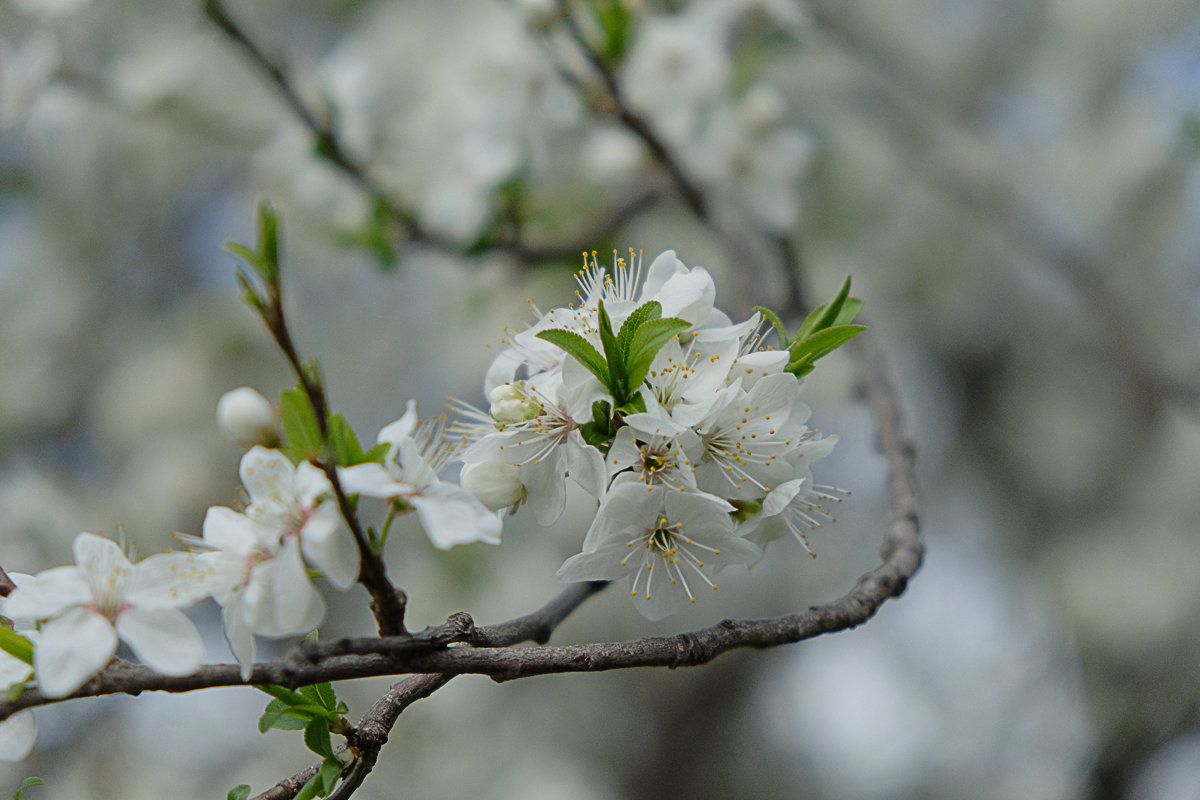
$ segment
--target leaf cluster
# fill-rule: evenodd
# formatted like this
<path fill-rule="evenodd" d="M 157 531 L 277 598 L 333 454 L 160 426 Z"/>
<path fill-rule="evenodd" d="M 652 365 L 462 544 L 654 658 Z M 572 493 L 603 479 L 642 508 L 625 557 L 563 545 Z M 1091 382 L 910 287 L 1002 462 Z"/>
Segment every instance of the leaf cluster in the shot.
<path fill-rule="evenodd" d="M 598 309 L 598 326 L 603 354 L 590 342 L 578 333 L 564 329 L 550 329 L 539 333 L 537 337 L 558 346 L 581 363 L 598 378 L 613 399 L 616 412 L 622 414 L 633 413 L 646 410 L 639 391 L 658 352 L 671 339 L 691 327 L 692 323 L 676 317 L 663 318 L 661 303 L 650 301 L 636 308 L 626 319 L 618 331 L 614 333 L 611 319 L 601 300 Z M 585 439 L 594 444 L 609 439 L 614 434 L 612 418 L 614 410 L 606 401 L 598 401 L 593 407 L 593 421 L 582 427 Z"/>
<path fill-rule="evenodd" d="M 282 730 L 303 730 L 305 746 L 323 759 L 321 766 L 296 796 L 297 800 L 307 800 L 314 797 L 325 797 L 332 791 L 345 766 L 334 750 L 331 733 L 344 733 L 349 727 L 342 715 L 348 712 L 346 704 L 338 699 L 330 682 L 301 686 L 297 692 L 271 683 L 255 686 L 272 697 L 259 721 L 259 731 L 265 733 L 272 728 Z M 238 786 L 228 794 L 232 798 L 243 786 Z M 244 797 L 250 793 L 247 786 Z"/>
<path fill-rule="evenodd" d="M 281 422 L 285 439 L 284 453 L 295 463 L 325 456 L 324 440 L 316 411 L 307 392 L 301 384 L 295 388 L 281 391 L 279 406 Z M 388 449 L 388 444 L 382 443 L 365 452 L 350 423 L 339 413 L 329 413 L 326 417 L 325 431 L 328 437 L 330 453 L 338 465 L 345 467 L 361 463 L 382 461 Z"/>
<path fill-rule="evenodd" d="M 755 307 L 776 329 L 782 346 L 789 351 L 790 357 L 786 370 L 800 378 L 813 371 L 817 359 L 831 352 L 863 331 L 866 326 L 859 324 L 851 324 L 864 303 L 861 299 L 850 296 L 851 278 L 847 277 L 833 300 L 818 307 L 809 313 L 793 336 L 789 337 L 782 321 L 773 311 L 761 306 Z"/>

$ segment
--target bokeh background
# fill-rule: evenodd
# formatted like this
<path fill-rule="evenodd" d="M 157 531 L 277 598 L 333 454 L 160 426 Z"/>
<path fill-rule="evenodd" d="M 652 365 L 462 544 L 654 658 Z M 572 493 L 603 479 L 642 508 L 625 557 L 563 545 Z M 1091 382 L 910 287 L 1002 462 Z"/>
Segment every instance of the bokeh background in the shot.
<path fill-rule="evenodd" d="M 894 3 L 757 0 L 627 1 L 628 33 L 609 55 L 627 104 L 648 122 L 710 204 L 711 225 L 698 221 L 643 142 L 612 117 L 553 0 L 236 0 L 228 11 L 283 66 L 303 102 L 326 117 L 370 179 L 430 235 L 414 243 L 382 204 L 315 152 L 313 138 L 255 64 L 190 1 L 5 0 L 0 1 L 0 564 L 27 573 L 70 562 L 70 540 L 82 529 L 123 537 L 145 555 L 174 546 L 174 531 L 198 533 L 206 506 L 236 502 L 238 449 L 218 435 L 213 408 L 223 391 L 247 383 L 272 396 L 290 384 L 284 362 L 239 296 L 226 240 L 252 241 L 255 203 L 268 197 L 283 214 L 289 307 L 302 351 L 321 360 L 335 404 L 368 439 L 412 398 L 430 415 L 451 395 L 479 404 L 482 372 L 508 327 L 571 299 L 579 249 L 669 249 L 716 275 L 719 305 L 739 319 L 756 303 L 785 308 L 795 297 L 783 253 L 819 298 L 850 273 L 904 397 L 908 426 L 918 442 L 927 561 L 905 595 L 861 629 L 772 651 L 733 653 L 704 668 L 535 678 L 502 685 L 464 676 L 404 714 L 360 798 L 930 798 L 1190 800 L 1200 796 L 1200 120 L 1200 7 L 1188 0 L 906 0 Z M 48 782 L 31 797 L 220 797 L 238 782 L 260 791 L 311 762 L 297 735 L 255 730 L 265 697 L 249 689 L 71 702 L 38 710 L 39 746 L 24 763 L 0 765 L 0 793 L 32 774 Z M 874 563 L 886 516 L 882 469 L 848 355 L 826 358 L 805 386 L 815 426 L 842 439 L 816 478 L 852 490 L 835 524 L 811 536 L 818 560 L 786 546 L 681 617 L 647 624 L 618 591 L 595 598 L 559 631 L 558 642 L 621 638 L 691 629 L 728 616 L 772 616 L 838 596 Z M 412 524 L 389 541 L 392 575 L 409 591 L 412 624 L 433 624 L 460 608 L 489 623 L 531 610 L 557 591 L 554 569 L 578 548 L 592 508 L 580 497 L 553 531 L 518 516 L 507 523 L 504 545 L 436 552 Z M 363 591 L 332 597 L 326 633 L 369 633 Z M 601 42 L 600 2 L 565 5 L 586 41 Z M 194 608 L 215 661 L 230 660 L 212 607 Z M 382 679 L 341 686 L 356 715 L 387 687 Z"/>

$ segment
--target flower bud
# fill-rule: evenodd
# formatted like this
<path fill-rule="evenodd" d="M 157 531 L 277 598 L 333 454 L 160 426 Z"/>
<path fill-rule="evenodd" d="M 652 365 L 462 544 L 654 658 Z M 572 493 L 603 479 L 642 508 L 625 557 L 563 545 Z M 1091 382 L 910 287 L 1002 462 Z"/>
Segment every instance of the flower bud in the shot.
<path fill-rule="evenodd" d="M 276 413 L 270 402 L 262 394 L 249 387 L 241 387 L 225 393 L 217 403 L 217 423 L 223 434 L 233 441 L 241 444 L 260 443 L 276 439 Z"/>
<path fill-rule="evenodd" d="M 537 416 L 538 408 L 537 404 L 530 401 L 523 391 L 523 382 L 516 383 L 506 383 L 496 387 L 489 392 L 490 414 L 498 423 L 509 423 L 523 421 Z"/>
<path fill-rule="evenodd" d="M 494 511 L 512 507 L 525 498 L 525 488 L 519 477 L 519 466 L 493 461 L 485 461 L 465 465 L 460 476 L 460 485 L 473 495 L 487 508 Z"/>

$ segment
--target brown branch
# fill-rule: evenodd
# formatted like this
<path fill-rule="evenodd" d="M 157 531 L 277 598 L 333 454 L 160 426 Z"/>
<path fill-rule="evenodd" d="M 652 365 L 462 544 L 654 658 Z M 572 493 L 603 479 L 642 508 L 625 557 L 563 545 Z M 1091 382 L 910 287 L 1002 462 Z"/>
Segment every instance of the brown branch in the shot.
<path fill-rule="evenodd" d="M 391 584 L 383 558 L 374 550 L 340 481 L 328 428 L 330 405 L 317 368 L 304 365 L 290 332 L 283 304 L 281 275 L 282 265 L 275 244 L 271 246 L 273 252 L 263 255 L 272 261 L 273 271 L 262 274 L 267 294 L 266 299 L 256 296 L 254 305 L 294 372 L 313 410 L 323 450 L 313 461 L 326 474 L 341 516 L 351 532 L 360 554 L 360 568 L 357 579 L 367 590 L 371 597 L 371 607 L 381 636 L 406 634 L 404 619 L 407 598 L 404 591 Z M 273 213 L 265 207 L 262 212 L 265 221 Z M 258 243 L 260 250 L 269 247 L 264 240 Z M 250 291 L 248 279 L 243 279 Z"/>
<path fill-rule="evenodd" d="M 869 620 L 886 600 L 900 595 L 921 564 L 924 550 L 918 529 L 914 445 L 902 435 L 899 404 L 880 357 L 866 341 L 851 348 L 859 362 L 864 395 L 878 423 L 879 446 L 888 462 L 891 516 L 881 549 L 882 564 L 860 578 L 854 588 L 837 600 L 797 614 L 762 620 L 728 620 L 694 632 L 620 642 L 512 649 L 505 646 L 518 637 L 542 636 L 598 588 L 593 585 L 572 586 L 538 613 L 476 632 L 474 640 L 489 646 L 462 646 L 404 649 L 399 653 L 390 639 L 375 640 L 377 649 L 391 654 L 334 655 L 314 663 L 296 657 L 255 666 L 249 681 L 242 681 L 237 665 L 211 665 L 187 676 L 164 676 L 144 666 L 116 662 L 86 684 L 73 697 L 80 697 L 153 690 L 175 692 L 248 683 L 274 683 L 293 687 L 316 682 L 403 673 L 486 674 L 499 681 L 544 674 L 655 666 L 696 666 L 734 649 L 773 647 L 855 627 Z M 33 688 L 14 700 L 0 701 L 0 716 L 50 701 Z"/>

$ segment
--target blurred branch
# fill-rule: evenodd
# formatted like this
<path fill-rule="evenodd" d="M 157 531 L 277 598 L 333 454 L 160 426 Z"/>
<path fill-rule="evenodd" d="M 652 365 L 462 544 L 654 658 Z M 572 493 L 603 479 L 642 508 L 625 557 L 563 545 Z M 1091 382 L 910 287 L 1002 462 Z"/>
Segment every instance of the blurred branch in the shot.
<path fill-rule="evenodd" d="M 415 213 L 369 175 L 367 167 L 350 154 L 331 120 L 305 102 L 283 65 L 266 51 L 229 12 L 222 0 L 201 0 L 204 13 L 250 60 L 279 94 L 288 109 L 313 135 L 316 153 L 344 174 L 370 198 L 381 206 L 388 217 L 398 225 L 410 243 L 427 245 L 444 251 L 467 255 L 482 252 L 503 252 L 522 262 L 535 263 L 575 257 L 658 201 L 661 193 L 653 190 L 643 191 L 600 217 L 584 231 L 560 243 L 526 244 L 518 236 L 499 234 L 487 236 L 483 241 L 470 246 L 454 241 L 423 226 Z"/>
<path fill-rule="evenodd" d="M 1089 310 L 1095 342 L 1131 376 L 1131 382 L 1155 401 L 1167 400 L 1200 414 L 1200 383 L 1193 370 L 1187 375 L 1174 374 L 1139 346 L 1146 342 L 1145 326 L 1130 302 L 1109 287 L 1106 276 L 1113 273 L 1113 264 L 1094 249 L 1047 225 L 1047 215 L 1013 184 L 1005 155 L 983 134 L 961 122 L 944 108 L 935 91 L 927 90 L 895 54 L 885 55 L 881 44 L 868 38 L 846 17 L 842 6 L 819 0 L 807 0 L 802 3 L 817 26 L 843 50 L 869 69 L 885 103 L 875 105 L 876 113 L 890 113 L 887 130 L 895 131 L 899 120 L 910 134 L 908 147 L 919 148 L 918 176 L 956 208 L 996 232 L 1012 249 L 1030 256 L 1062 280 Z M 981 169 L 980 153 L 987 153 L 997 168 Z M 1146 177 L 1151 184 L 1161 177 L 1155 172 Z"/>

